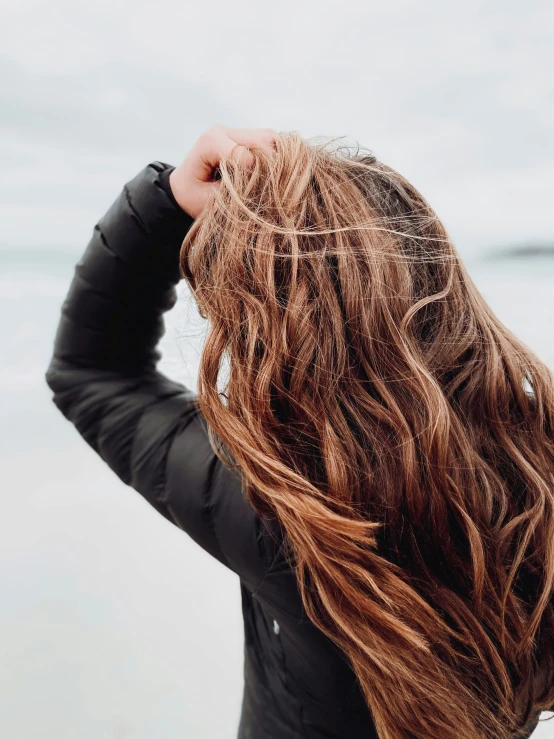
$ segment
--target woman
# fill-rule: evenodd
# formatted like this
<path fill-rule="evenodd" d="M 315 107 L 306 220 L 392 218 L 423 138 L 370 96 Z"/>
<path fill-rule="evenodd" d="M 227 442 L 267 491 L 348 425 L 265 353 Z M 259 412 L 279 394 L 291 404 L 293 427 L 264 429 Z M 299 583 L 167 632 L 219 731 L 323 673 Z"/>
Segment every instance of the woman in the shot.
<path fill-rule="evenodd" d="M 369 739 L 502 739 L 529 736 L 542 710 L 554 705 L 554 549 L 554 383 L 549 369 L 497 319 L 473 284 L 442 225 L 424 199 L 404 178 L 368 154 L 306 142 L 296 133 L 215 127 L 203 134 L 178 168 L 154 161 L 131 180 L 95 228 L 65 299 L 47 380 L 57 406 L 118 476 L 240 578 L 245 627 L 245 687 L 239 735 L 242 739 Z M 156 370 L 164 313 L 174 305 L 179 278 L 185 277 L 210 330 L 202 353 L 197 394 Z M 230 367 L 222 392 L 218 385 L 224 359 Z"/>

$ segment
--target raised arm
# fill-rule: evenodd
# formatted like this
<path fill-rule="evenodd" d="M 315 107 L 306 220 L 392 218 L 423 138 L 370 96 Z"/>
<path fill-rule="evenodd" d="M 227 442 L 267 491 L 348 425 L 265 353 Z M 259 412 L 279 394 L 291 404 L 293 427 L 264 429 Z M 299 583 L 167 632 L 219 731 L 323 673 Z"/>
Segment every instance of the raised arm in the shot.
<path fill-rule="evenodd" d="M 153 161 L 126 184 L 111 207 L 94 228 L 86 250 L 76 266 L 67 297 L 63 303 L 52 357 L 45 376 L 56 406 L 122 481 L 134 488 L 167 519 L 187 532 L 201 546 L 238 575 L 253 590 L 263 576 L 267 556 L 263 545 L 262 526 L 242 493 L 240 475 L 224 466 L 209 444 L 206 422 L 198 408 L 196 393 L 156 370 L 160 354 L 156 347 L 164 331 L 163 313 L 174 305 L 180 273 L 178 257 L 182 241 L 193 220 L 167 189 L 172 166 Z"/>

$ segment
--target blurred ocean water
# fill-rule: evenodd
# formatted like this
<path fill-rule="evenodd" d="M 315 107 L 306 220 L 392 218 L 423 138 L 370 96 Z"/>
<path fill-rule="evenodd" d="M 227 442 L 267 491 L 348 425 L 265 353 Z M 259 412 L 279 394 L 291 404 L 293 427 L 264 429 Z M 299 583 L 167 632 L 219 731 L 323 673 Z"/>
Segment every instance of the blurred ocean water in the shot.
<path fill-rule="evenodd" d="M 0 673 L 3 707 L 0 717 L 0 735 L 17 739 L 95 739 L 106 738 L 175 739 L 179 737 L 231 739 L 236 735 L 242 689 L 242 625 L 237 577 L 211 558 L 115 477 L 54 407 L 44 380 L 60 309 L 80 252 L 21 248 L 0 250 L 0 326 L 2 335 L 0 452 L 6 502 L 0 524 L 0 629 L 4 635 Z M 550 365 L 554 367 L 554 259 L 544 257 L 485 260 L 476 256 L 465 262 L 472 277 L 500 319 Z M 182 282 L 179 302 L 167 316 L 161 370 L 194 388 L 206 328 Z M 551 723 L 544 725 L 533 736 L 549 736 Z"/>

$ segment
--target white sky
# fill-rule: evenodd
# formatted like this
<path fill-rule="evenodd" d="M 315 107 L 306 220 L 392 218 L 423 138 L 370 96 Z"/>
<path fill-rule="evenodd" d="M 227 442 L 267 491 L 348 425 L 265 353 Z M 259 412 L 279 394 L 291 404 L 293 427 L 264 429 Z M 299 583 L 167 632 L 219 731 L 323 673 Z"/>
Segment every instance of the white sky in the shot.
<path fill-rule="evenodd" d="M 126 180 L 153 158 L 177 163 L 200 132 L 214 123 L 242 126 L 270 126 L 280 130 L 297 130 L 306 137 L 324 135 L 354 139 L 413 180 L 441 216 L 463 252 L 486 245 L 554 239 L 551 199 L 554 191 L 554 4 L 549 2 L 494 0 L 457 3 L 434 0 L 365 2 L 197 2 L 100 0 L 87 4 L 66 0 L 17 0 L 0 10 L 0 75 L 3 91 L 1 115 L 0 244 L 4 247 L 27 244 L 81 248 L 83 238 Z"/>

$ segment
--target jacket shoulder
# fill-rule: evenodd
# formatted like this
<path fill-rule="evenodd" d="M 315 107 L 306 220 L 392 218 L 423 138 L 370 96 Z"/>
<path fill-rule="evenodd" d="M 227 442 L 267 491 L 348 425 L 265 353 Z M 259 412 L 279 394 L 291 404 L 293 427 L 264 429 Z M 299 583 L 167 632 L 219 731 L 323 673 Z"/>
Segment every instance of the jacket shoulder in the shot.
<path fill-rule="evenodd" d="M 250 590 L 255 591 L 262 581 L 275 556 L 271 527 L 256 513 L 245 494 L 243 476 L 235 469 L 227 467 L 216 454 L 209 439 L 207 422 L 199 410 L 176 435 L 167 454 L 166 469 L 165 504 L 176 524 L 185 530 L 201 546 L 226 566 L 237 573 Z"/>

